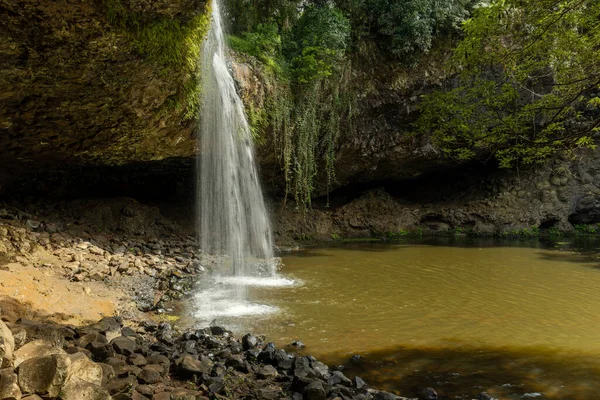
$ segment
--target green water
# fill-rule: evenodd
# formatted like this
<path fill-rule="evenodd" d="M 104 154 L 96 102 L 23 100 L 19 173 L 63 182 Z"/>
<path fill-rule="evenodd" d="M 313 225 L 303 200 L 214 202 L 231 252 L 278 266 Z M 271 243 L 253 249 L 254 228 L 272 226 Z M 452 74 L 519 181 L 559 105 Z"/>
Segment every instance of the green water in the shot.
<path fill-rule="evenodd" d="M 253 301 L 278 307 L 282 311 L 271 316 L 249 320 L 246 328 L 265 335 L 282 347 L 298 339 L 306 344 L 305 352 L 333 365 L 344 364 L 348 375 L 359 374 L 369 383 L 408 396 L 414 395 L 420 386 L 433 386 L 443 398 L 472 398 L 483 390 L 502 398 L 520 398 L 525 394 L 539 393 L 541 399 L 600 399 L 600 262 L 593 253 L 582 255 L 568 243 L 543 243 L 535 241 L 527 243 L 458 242 L 452 243 L 356 244 L 332 248 L 317 248 L 285 255 L 283 275 L 303 283 L 291 288 L 257 288 L 252 291 Z M 353 354 L 364 356 L 359 363 L 348 362 Z"/>

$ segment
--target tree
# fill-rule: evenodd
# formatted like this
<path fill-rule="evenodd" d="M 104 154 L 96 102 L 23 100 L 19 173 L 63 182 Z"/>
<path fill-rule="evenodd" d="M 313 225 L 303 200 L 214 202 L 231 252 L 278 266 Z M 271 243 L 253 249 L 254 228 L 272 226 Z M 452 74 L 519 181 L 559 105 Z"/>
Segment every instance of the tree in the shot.
<path fill-rule="evenodd" d="M 455 51 L 453 66 L 458 70 L 457 85 L 452 90 L 440 91 L 425 97 L 421 107 L 422 114 L 416 126 L 418 132 L 432 135 L 433 141 L 449 156 L 459 160 L 496 158 L 502 167 L 509 167 L 518 163 L 529 164 L 541 161 L 559 152 L 581 147 L 595 147 L 594 138 L 600 127 L 600 2 L 593 0 L 496 0 L 475 9 L 474 16 L 462 26 L 465 36 Z"/>

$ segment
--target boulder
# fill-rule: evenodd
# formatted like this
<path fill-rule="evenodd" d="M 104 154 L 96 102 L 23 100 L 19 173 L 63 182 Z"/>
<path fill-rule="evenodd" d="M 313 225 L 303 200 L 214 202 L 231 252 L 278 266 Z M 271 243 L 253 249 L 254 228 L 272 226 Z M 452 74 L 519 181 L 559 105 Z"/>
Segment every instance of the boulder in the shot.
<path fill-rule="evenodd" d="M 103 378 L 103 369 L 101 365 L 93 362 L 82 353 L 77 353 L 69 356 L 71 362 L 67 370 L 67 376 L 65 382 L 67 383 L 71 381 L 81 381 L 93 384 L 98 386 L 102 384 Z"/>
<path fill-rule="evenodd" d="M 0 370 L 0 399 L 5 400 L 17 400 L 21 399 L 22 394 L 18 384 L 18 379 L 12 368 L 8 368 L 6 369 Z"/>
<path fill-rule="evenodd" d="M 23 362 L 33 358 L 38 357 L 49 356 L 55 354 L 60 354 L 64 355 L 67 353 L 61 348 L 57 347 L 54 343 L 41 339 L 29 342 L 17 350 L 14 354 L 14 367 L 16 368 Z"/>
<path fill-rule="evenodd" d="M 318 381 L 313 381 L 304 389 L 303 394 L 304 400 L 326 400 L 327 394 L 322 382 Z"/>
<path fill-rule="evenodd" d="M 12 333 L 8 327 L 4 322 L 0 320 L 0 368 L 3 365 L 9 365 L 13 358 L 13 353 L 15 349 L 15 341 Z"/>
<path fill-rule="evenodd" d="M 22 362 L 18 368 L 18 381 L 20 388 L 23 392 L 47 396 L 48 397 L 57 397 L 64 382 L 67 375 L 68 368 L 71 363 L 71 359 L 66 354 L 53 354 L 51 355 L 32 358 Z"/>
<path fill-rule="evenodd" d="M 184 377 L 188 377 L 197 374 L 206 373 L 210 373 L 213 366 L 213 362 L 206 357 L 202 357 L 199 359 L 193 357 L 189 355 L 185 355 L 177 361 L 177 370 L 180 375 Z"/>
<path fill-rule="evenodd" d="M 108 391 L 100 386 L 85 381 L 74 379 L 64 384 L 60 393 L 61 400 L 111 400 L 111 397 Z"/>
<path fill-rule="evenodd" d="M 129 337 L 124 336 L 120 336 L 115 338 L 110 342 L 113 348 L 117 354 L 121 354 L 127 356 L 134 354 L 138 347 L 136 341 Z"/>

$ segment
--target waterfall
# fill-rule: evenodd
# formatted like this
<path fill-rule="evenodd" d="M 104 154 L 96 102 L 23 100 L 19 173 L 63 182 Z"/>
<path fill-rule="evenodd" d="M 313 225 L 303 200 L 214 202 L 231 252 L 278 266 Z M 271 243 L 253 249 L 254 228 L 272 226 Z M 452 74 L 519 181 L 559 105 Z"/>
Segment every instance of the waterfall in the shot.
<path fill-rule="evenodd" d="M 234 80 L 227 66 L 227 52 L 218 1 L 212 1 L 212 25 L 204 44 L 201 61 L 202 73 L 202 107 L 199 138 L 200 149 L 197 164 L 198 173 L 197 180 L 197 215 L 201 249 L 206 253 L 218 256 L 219 264 L 216 273 L 223 277 L 236 278 L 243 283 L 244 278 L 275 277 L 276 269 L 273 260 L 273 247 L 271 230 L 254 157 L 253 140 L 241 99 L 237 93 Z"/>

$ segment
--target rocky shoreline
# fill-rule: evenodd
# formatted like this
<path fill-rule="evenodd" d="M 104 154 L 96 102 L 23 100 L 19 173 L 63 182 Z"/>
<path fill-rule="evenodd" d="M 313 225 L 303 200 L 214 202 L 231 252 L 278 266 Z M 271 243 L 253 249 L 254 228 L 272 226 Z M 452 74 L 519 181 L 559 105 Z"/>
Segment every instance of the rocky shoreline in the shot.
<path fill-rule="evenodd" d="M 345 399 L 401 400 L 405 398 L 372 389 L 359 377 L 349 379 L 340 371 L 329 367 L 310 356 L 297 356 L 250 334 L 239 339 L 223 328 L 215 327 L 177 332 L 168 323 L 124 321 L 119 317 L 106 317 L 96 323 L 80 327 L 50 323 L 36 322 L 21 318 L 15 321 L 0 322 L 0 352 L 3 368 L 0 374 L 0 399 L 31 400 L 60 398 L 64 400 L 87 399 L 101 400 L 110 399 L 158 400 L 219 399 L 302 399 L 306 400 Z M 434 390 L 427 387 L 419 398 L 430 400 L 438 398 Z"/>

